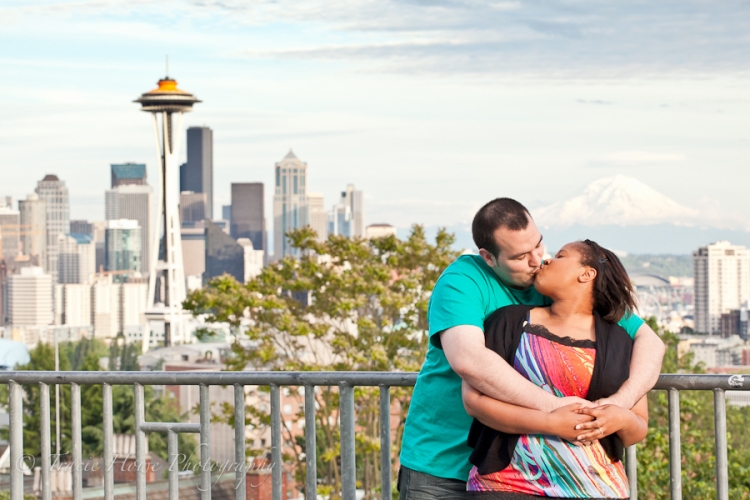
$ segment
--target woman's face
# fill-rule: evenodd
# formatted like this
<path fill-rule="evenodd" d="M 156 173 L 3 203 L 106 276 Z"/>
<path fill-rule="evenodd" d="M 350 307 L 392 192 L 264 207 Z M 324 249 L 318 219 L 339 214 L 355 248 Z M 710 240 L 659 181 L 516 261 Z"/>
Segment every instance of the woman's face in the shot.
<path fill-rule="evenodd" d="M 565 245 L 558 251 L 554 258 L 546 261 L 543 267 L 536 275 L 534 287 L 542 294 L 551 297 L 556 297 L 568 290 L 572 290 L 583 282 L 590 281 L 590 279 L 581 280 L 581 278 L 587 275 L 587 271 L 592 272 L 591 268 L 582 265 L 580 247 L 581 243 L 573 242 Z"/>

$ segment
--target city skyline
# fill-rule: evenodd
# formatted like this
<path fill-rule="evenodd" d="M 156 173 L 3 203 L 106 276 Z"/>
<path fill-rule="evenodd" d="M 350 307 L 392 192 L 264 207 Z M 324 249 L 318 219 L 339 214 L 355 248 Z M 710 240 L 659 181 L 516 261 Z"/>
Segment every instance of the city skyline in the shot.
<path fill-rule="evenodd" d="M 430 225 L 468 225 L 475 209 L 493 196 L 510 195 L 532 207 L 563 200 L 593 180 L 622 172 L 648 183 L 687 207 L 718 206 L 721 213 L 743 214 L 748 208 L 741 182 L 724 182 L 743 174 L 750 152 L 746 91 L 748 42 L 744 38 L 747 7 L 720 2 L 710 7 L 696 3 L 630 7 L 624 5 L 530 6 L 519 4 L 372 5 L 370 9 L 344 8 L 336 14 L 283 2 L 258 8 L 235 4 L 231 13 L 217 4 L 169 9 L 148 2 L 134 9 L 127 6 L 55 3 L 31 7 L 21 4 L 2 8 L 6 36 L 18 50 L 0 55 L 11 77 L 0 84 L 5 117 L 0 133 L 11 138 L 0 153 L 0 160 L 10 166 L 6 193 L 19 200 L 28 192 L 26 177 L 55 172 L 71 186 L 72 218 L 99 218 L 98 193 L 108 174 L 107 165 L 121 160 L 146 163 L 153 180 L 155 163 L 148 128 L 129 106 L 133 91 L 149 85 L 164 71 L 162 55 L 170 54 L 170 72 L 207 102 L 200 112 L 186 119 L 186 126 L 210 125 L 215 133 L 215 210 L 229 202 L 231 182 L 273 182 L 268 166 L 291 147 L 317 170 L 315 190 L 331 201 L 345 182 L 366 190 L 369 220 L 407 228 L 413 222 Z M 632 25 L 640 26 L 636 44 L 624 44 L 633 36 Z M 30 141 L 41 140 L 48 146 L 29 150 Z M 65 40 L 49 54 L 51 39 Z M 171 28 L 174 19 L 183 24 L 178 33 Z M 267 195 L 265 212 L 272 213 L 271 200 Z M 74 69 L 59 75 L 60 64 Z M 670 8 L 669 20 L 657 13 Z M 624 26 L 622 18 L 638 20 Z M 185 38 L 185 29 L 198 35 Z"/>

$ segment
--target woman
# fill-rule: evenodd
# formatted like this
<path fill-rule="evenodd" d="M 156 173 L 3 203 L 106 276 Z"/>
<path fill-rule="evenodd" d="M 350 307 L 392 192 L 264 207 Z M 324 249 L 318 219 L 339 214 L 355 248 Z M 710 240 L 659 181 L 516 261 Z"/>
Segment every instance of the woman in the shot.
<path fill-rule="evenodd" d="M 633 290 L 624 267 L 615 255 L 594 242 L 588 240 L 566 244 L 552 260 L 546 261 L 536 277 L 535 288 L 553 300 L 550 307 L 512 306 L 499 309 L 485 323 L 486 346 L 500 355 L 530 381 L 559 397 L 576 396 L 593 401 L 613 395 L 628 377 L 632 339 L 616 322 L 635 309 Z M 469 437 L 469 445 L 474 448 L 470 461 L 474 464 L 466 487 L 475 496 L 508 500 L 541 497 L 604 499 L 629 497 L 628 481 L 621 461 L 623 448 L 643 440 L 647 432 L 647 401 L 645 396 L 632 410 L 610 405 L 586 409 L 580 404 L 570 405 L 549 414 L 504 403 L 485 396 L 464 383 L 463 394 L 466 411 L 475 418 Z"/>

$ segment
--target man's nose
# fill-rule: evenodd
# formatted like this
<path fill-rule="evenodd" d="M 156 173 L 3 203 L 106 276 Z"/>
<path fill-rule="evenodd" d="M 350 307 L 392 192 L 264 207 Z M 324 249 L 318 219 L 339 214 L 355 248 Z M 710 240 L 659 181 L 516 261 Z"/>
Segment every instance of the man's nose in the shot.
<path fill-rule="evenodd" d="M 530 254 L 529 265 L 531 267 L 537 267 L 541 266 L 543 253 L 544 252 L 540 251 L 538 252 L 533 252 Z"/>

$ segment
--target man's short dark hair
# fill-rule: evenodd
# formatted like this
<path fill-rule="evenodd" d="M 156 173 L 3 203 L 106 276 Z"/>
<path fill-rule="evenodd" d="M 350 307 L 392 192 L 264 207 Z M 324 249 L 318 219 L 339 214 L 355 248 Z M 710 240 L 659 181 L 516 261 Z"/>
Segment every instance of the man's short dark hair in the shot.
<path fill-rule="evenodd" d="M 527 209 L 518 201 L 508 198 L 497 198 L 487 203 L 478 211 L 473 220 L 472 227 L 473 239 L 478 249 L 484 248 L 495 256 L 499 254 L 499 248 L 494 237 L 495 231 L 500 228 L 505 228 L 512 231 L 519 231 L 527 228 L 531 217 Z"/>

